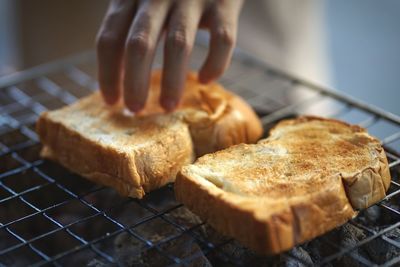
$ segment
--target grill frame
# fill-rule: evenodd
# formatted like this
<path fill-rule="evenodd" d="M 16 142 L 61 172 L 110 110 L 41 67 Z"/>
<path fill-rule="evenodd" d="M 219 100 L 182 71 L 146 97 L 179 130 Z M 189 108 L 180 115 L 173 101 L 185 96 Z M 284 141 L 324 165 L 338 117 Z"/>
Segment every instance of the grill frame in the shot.
<path fill-rule="evenodd" d="M 89 92 L 97 88 L 95 77 L 83 70 L 83 65 L 94 66 L 95 56 L 93 52 L 87 52 L 57 62 L 46 64 L 24 71 L 0 78 L 0 113 L 0 160 L 11 166 L 4 170 L 0 163 L 0 191 L 4 191 L 0 196 L 0 216 L 2 216 L 1 209 L 7 202 L 16 201 L 30 208 L 31 213 L 4 223 L 0 222 L 0 229 L 18 241 L 14 244 L 0 244 L 0 258 L 25 247 L 40 259 L 31 263 L 36 266 L 51 264 L 58 266 L 63 265 L 59 261 L 88 249 L 95 255 L 110 264 L 120 264 L 116 258 L 101 250 L 97 245 L 122 233 L 127 233 L 144 244 L 145 249 L 153 249 L 172 264 L 189 265 L 203 254 L 215 253 L 219 259 L 227 264 L 236 265 L 241 264 L 225 253 L 221 248 L 235 241 L 230 239 L 217 243 L 205 239 L 196 233 L 203 223 L 187 227 L 171 219 L 168 214 L 183 207 L 179 202 L 162 209 L 151 204 L 151 199 L 168 195 L 172 203 L 173 185 L 169 185 L 148 195 L 144 200 L 130 199 L 126 198 L 123 202 L 106 209 L 99 208 L 92 203 L 86 197 L 109 189 L 102 187 L 96 187 L 85 192 L 78 194 L 54 177 L 46 173 L 40 168 L 48 162 L 41 159 L 27 159 L 21 152 L 38 146 L 38 140 L 32 125 L 39 113 L 47 109 L 50 102 L 45 98 L 57 99 L 64 104 L 69 104 L 77 99 L 66 86 L 53 81 L 49 76 L 62 73 L 76 86 Z M 256 102 L 270 93 L 283 89 L 292 93 L 299 87 L 313 95 L 293 103 L 287 102 L 277 104 L 276 110 L 263 110 L 263 103 L 253 105 L 261 116 L 264 127 L 268 129 L 280 119 L 307 111 L 309 106 L 318 103 L 324 99 L 342 105 L 332 113 L 328 117 L 341 117 L 355 110 L 367 116 L 359 124 L 368 129 L 381 122 L 392 125 L 396 131 L 381 139 L 390 161 L 390 168 L 394 177 L 387 197 L 376 205 L 396 217 L 400 216 L 400 208 L 391 206 L 389 201 L 400 196 L 400 143 L 393 148 L 390 144 L 398 142 L 400 138 L 400 117 L 331 89 L 319 86 L 271 67 L 240 50 L 236 49 L 233 62 L 233 70 L 228 71 L 227 77 L 222 79 L 222 84 L 247 98 Z M 368 237 L 350 246 L 341 248 L 334 244 L 329 244 L 336 248 L 334 253 L 313 263 L 319 265 L 331 264 L 342 257 L 349 256 L 362 265 L 374 266 L 378 263 L 352 252 L 358 248 L 378 238 L 400 250 L 400 242 L 387 238 L 384 234 L 396 228 L 400 228 L 400 221 L 377 230 L 355 220 L 348 222 L 369 233 Z M 85 223 L 98 216 L 116 227 L 116 231 L 104 234 L 92 240 L 87 240 L 72 230 L 75 225 Z M 76 241 L 78 245 L 54 255 L 48 255 L 35 245 L 36 243 L 58 233 L 63 233 Z M 168 236 L 160 241 L 155 242 L 140 235 L 135 229 L 153 220 L 160 220 L 176 229 L 177 233 Z M 92 212 L 91 215 L 66 223 L 62 223 L 49 214 L 53 211 L 73 201 L 77 201 Z M 179 239 L 185 235 L 191 238 L 200 245 L 202 250 L 188 257 L 182 259 L 163 249 L 164 245 Z M 132 225 L 127 226 L 109 214 L 110 211 L 128 203 L 135 204 L 149 214 Z M 29 200 L 28 196 L 50 186 L 67 194 L 67 199 L 44 208 Z M 35 216 L 46 219 L 54 228 L 42 234 L 26 238 L 12 228 L 16 225 L 32 221 Z M 35 173 L 43 183 L 17 191 L 5 182 L 27 171 Z M 256 78 L 265 76 L 266 80 L 272 82 L 271 90 L 261 91 L 255 82 Z M 278 256 L 283 259 L 293 259 L 305 265 L 306 261 L 293 255 L 289 251 Z M 400 263 L 400 255 L 377 265 L 390 266 Z M 4 143 L 6 133 L 11 135 L 10 145 Z M 36 85 L 41 93 L 29 95 L 26 91 L 33 92 Z M 200 53 L 194 60 L 193 67 L 199 63 Z M 27 110 L 33 114 L 12 115 Z M 12 144 L 16 137 L 24 141 Z M 324 236 L 318 239 L 329 243 Z M 198 49 L 204 49 L 203 45 L 198 45 Z M 267 101 L 275 101 L 272 97 Z M 273 260 L 267 257 L 266 261 Z"/>

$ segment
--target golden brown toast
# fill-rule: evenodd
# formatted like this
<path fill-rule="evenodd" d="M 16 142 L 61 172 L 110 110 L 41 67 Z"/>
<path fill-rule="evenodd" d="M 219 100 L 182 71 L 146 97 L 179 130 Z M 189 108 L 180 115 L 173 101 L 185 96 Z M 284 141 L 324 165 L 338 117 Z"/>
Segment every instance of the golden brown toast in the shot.
<path fill-rule="evenodd" d="M 226 91 L 217 83 L 206 85 L 198 84 L 196 74 L 189 74 L 181 103 L 176 111 L 166 114 L 159 105 L 161 72 L 155 72 L 152 76 L 148 102 L 144 111 L 136 115 L 128 114 L 121 103 L 109 108 L 103 101 L 99 92 L 86 97 L 69 106 L 53 111 L 43 113 L 37 123 L 37 131 L 44 146 L 42 153 L 44 157 L 57 161 L 72 171 L 98 183 L 113 187 L 124 195 L 141 198 L 145 193 L 175 180 L 176 173 L 184 165 L 192 162 L 194 157 L 243 142 L 256 142 L 262 133 L 261 124 L 253 110 L 239 97 Z"/>
<path fill-rule="evenodd" d="M 198 159 L 194 164 L 183 167 L 177 177 L 175 184 L 176 198 L 183 203 L 218 230 L 237 239 L 259 253 L 278 253 L 326 232 L 344 223 L 357 214 L 356 210 L 366 208 L 385 197 L 391 178 L 385 153 L 378 140 L 368 134 L 364 129 L 335 120 L 312 117 L 302 117 L 283 121 L 270 131 L 270 136 L 254 144 L 240 144 L 212 154 L 208 154 Z"/>

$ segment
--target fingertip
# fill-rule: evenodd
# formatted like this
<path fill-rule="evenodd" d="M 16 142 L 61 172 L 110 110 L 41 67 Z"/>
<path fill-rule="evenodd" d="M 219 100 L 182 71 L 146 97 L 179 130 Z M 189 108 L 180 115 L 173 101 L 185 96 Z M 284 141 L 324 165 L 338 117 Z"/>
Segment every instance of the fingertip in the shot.
<path fill-rule="evenodd" d="M 172 73 L 170 69 L 164 68 L 163 76 L 161 86 L 162 86 L 160 100 L 160 104 L 165 110 L 169 112 L 174 110 L 178 106 L 184 87 L 186 77 L 185 72 L 181 73 Z"/>
<path fill-rule="evenodd" d="M 171 98 L 162 98 L 160 103 L 163 108 L 167 111 L 169 112 L 174 110 L 177 106 L 178 102 L 175 99 Z"/>
<path fill-rule="evenodd" d="M 132 112 L 137 113 L 141 111 L 144 107 L 144 104 L 136 102 L 126 101 L 125 102 L 125 106 Z"/>
<path fill-rule="evenodd" d="M 202 69 L 199 74 L 198 79 L 200 83 L 206 84 L 211 82 L 217 79 L 220 75 L 218 73 L 207 70 L 205 69 L 207 68 L 202 68 Z"/>
<path fill-rule="evenodd" d="M 112 93 L 106 92 L 103 90 L 101 90 L 101 94 L 103 98 L 103 99 L 107 105 L 113 105 L 117 103 L 119 99 L 119 94 L 117 93 Z"/>
<path fill-rule="evenodd" d="M 210 82 L 211 80 L 212 82 L 212 80 L 208 74 L 206 74 L 202 71 L 201 70 L 198 76 L 198 81 L 203 84 L 206 84 Z"/>
<path fill-rule="evenodd" d="M 133 104 L 130 109 L 132 112 L 137 113 L 143 110 L 144 106 L 140 104 Z"/>
<path fill-rule="evenodd" d="M 141 109 L 142 111 L 144 106 L 140 104 L 139 104 L 136 103 L 131 105 L 127 108 L 130 110 L 135 113 L 137 113 L 141 111 Z"/>

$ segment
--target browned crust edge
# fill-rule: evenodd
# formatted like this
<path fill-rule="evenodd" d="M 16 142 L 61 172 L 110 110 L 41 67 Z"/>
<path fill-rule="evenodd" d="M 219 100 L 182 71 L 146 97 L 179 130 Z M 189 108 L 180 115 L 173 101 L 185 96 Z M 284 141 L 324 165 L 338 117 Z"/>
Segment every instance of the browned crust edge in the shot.
<path fill-rule="evenodd" d="M 102 185 L 113 187 L 122 195 L 137 198 L 142 198 L 145 193 L 158 188 L 174 180 L 176 174 L 182 165 L 189 163 L 187 159 L 177 160 L 181 157 L 173 151 L 176 161 L 163 164 L 158 164 L 159 169 L 150 168 L 146 168 L 145 163 L 136 159 L 141 159 L 142 151 L 137 151 L 133 154 L 128 154 L 128 152 L 118 151 L 110 147 L 102 146 L 95 142 L 81 135 L 59 122 L 54 121 L 48 117 L 48 113 L 43 113 L 39 119 L 36 126 L 41 141 L 44 145 L 41 154 L 44 158 L 50 159 L 59 163 L 71 171 Z M 184 152 L 183 157 L 187 154 L 192 156 L 192 144 L 185 143 L 181 144 L 187 148 Z M 154 179 L 147 179 L 150 177 Z"/>
<path fill-rule="evenodd" d="M 97 183 L 115 188 L 119 192 L 131 196 L 139 198 L 143 197 L 144 191 L 139 179 L 132 171 L 133 164 L 128 155 L 122 153 L 118 153 L 109 148 L 101 146 L 84 137 L 60 123 L 52 120 L 48 117 L 48 112 L 44 112 L 39 118 L 36 125 L 36 130 L 44 147 L 41 152 L 42 157 L 55 161 L 70 170 Z M 130 179 L 130 181 L 124 181 L 124 179 Z M 92 171 L 97 169 L 97 173 Z"/>
<path fill-rule="evenodd" d="M 177 200 L 183 203 L 191 210 L 198 215 L 217 230 L 223 234 L 233 237 L 260 254 L 274 254 L 279 253 L 318 236 L 343 224 L 357 214 L 348 203 L 345 194 L 343 185 L 340 181 L 336 188 L 318 192 L 308 198 L 289 200 L 285 203 L 269 203 L 259 198 L 254 199 L 242 197 L 223 191 L 211 183 L 207 185 L 207 181 L 201 181 L 182 171 L 177 176 L 175 183 L 175 193 Z"/>
<path fill-rule="evenodd" d="M 142 198 L 145 193 L 143 187 L 137 187 L 133 186 L 129 183 L 125 182 L 122 178 L 119 178 L 103 172 L 92 172 L 84 173 L 74 171 L 78 174 L 82 176 L 95 183 L 114 188 L 119 194 L 126 196 L 137 198 Z M 57 158 L 57 154 L 52 151 L 50 147 L 44 146 L 40 154 L 44 158 L 57 162 L 66 168 L 72 171 L 74 170 L 73 166 L 67 161 L 61 160 Z"/>

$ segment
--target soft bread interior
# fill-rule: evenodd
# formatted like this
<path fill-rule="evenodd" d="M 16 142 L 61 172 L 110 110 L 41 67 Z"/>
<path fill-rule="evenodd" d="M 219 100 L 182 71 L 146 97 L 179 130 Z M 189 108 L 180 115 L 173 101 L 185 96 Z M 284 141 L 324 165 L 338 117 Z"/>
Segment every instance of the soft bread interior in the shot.
<path fill-rule="evenodd" d="M 390 181 L 390 176 L 387 166 L 387 160 L 383 150 L 378 140 L 372 137 L 361 128 L 348 125 L 338 121 L 307 118 L 300 122 L 283 122 L 271 131 L 270 137 L 260 141 L 255 145 L 249 145 L 241 144 L 216 153 L 203 156 L 193 165 L 187 167 L 191 173 L 209 181 L 224 191 L 247 196 L 276 199 L 286 199 L 310 194 L 335 182 L 336 177 L 340 176 L 350 202 L 354 209 L 366 208 L 384 197 Z"/>
<path fill-rule="evenodd" d="M 192 177 L 199 180 L 203 180 L 208 182 L 225 192 L 228 192 L 240 195 L 244 195 L 237 186 L 236 186 L 229 181 L 223 174 L 219 174 L 212 171 L 208 170 L 205 168 L 197 167 L 196 165 L 192 165 L 189 170 L 190 172 Z"/>

